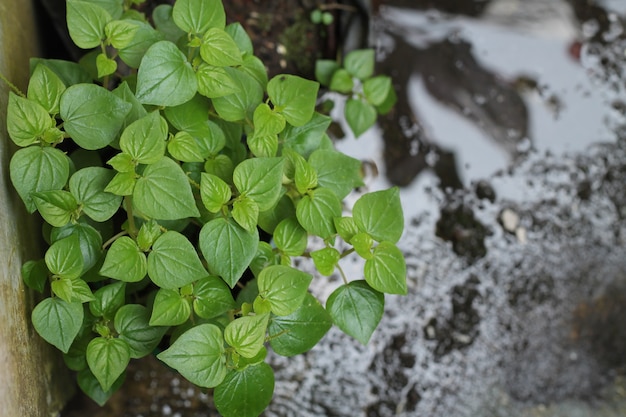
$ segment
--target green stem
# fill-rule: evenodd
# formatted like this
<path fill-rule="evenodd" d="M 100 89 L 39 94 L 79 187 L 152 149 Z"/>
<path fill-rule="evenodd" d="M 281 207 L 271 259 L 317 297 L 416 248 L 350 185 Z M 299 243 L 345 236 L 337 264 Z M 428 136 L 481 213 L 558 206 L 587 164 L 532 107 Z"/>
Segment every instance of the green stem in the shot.
<path fill-rule="evenodd" d="M 109 239 L 103 244 L 102 249 L 105 250 L 106 250 L 108 246 L 109 246 L 116 240 L 120 237 L 127 235 L 129 233 L 126 231 L 121 231 Z"/>
<path fill-rule="evenodd" d="M 346 276 L 343 270 L 338 263 L 337 265 L 336 263 L 336 267 L 339 271 L 343 281 L 347 286 L 348 282 L 348 281 Z"/>
<path fill-rule="evenodd" d="M 0 79 L 4 81 L 15 93 L 23 98 L 26 98 L 26 95 L 16 86 L 7 79 L 4 75 L 5 74 L 0 73 Z"/>
<path fill-rule="evenodd" d="M 340 255 L 340 259 L 342 259 L 347 256 L 355 252 L 355 249 L 353 248 L 350 249 L 345 251 Z"/>
<path fill-rule="evenodd" d="M 132 196 L 126 196 L 125 198 L 126 208 L 128 219 L 129 229 L 129 233 L 133 238 L 137 236 L 137 231 L 136 226 L 134 220 L 132 208 Z"/>

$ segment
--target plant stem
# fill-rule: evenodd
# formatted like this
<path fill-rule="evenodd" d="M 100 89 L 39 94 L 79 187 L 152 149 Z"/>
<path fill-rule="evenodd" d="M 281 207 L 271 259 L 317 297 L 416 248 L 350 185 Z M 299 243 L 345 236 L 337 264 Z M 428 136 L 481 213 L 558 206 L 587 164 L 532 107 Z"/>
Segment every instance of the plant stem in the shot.
<path fill-rule="evenodd" d="M 26 98 L 26 95 L 16 86 L 7 79 L 4 75 L 5 74 L 0 73 L 0 79 L 4 81 L 15 93 L 23 98 Z"/>
<path fill-rule="evenodd" d="M 342 268 L 341 268 L 339 264 L 336 264 L 336 267 L 339 271 L 341 276 L 344 283 L 345 284 L 347 285 L 348 283 L 347 277 L 346 277 L 344 272 Z"/>
<path fill-rule="evenodd" d="M 137 235 L 137 231 L 136 226 L 134 220 L 132 208 L 132 196 L 126 196 L 125 198 L 126 208 L 128 219 L 129 229 L 129 233 L 132 237 L 136 237 Z"/>
<path fill-rule="evenodd" d="M 356 249 L 352 248 L 345 251 L 340 255 L 340 259 L 341 259 L 355 252 L 355 250 Z"/>
<path fill-rule="evenodd" d="M 102 249 L 104 250 L 109 246 L 116 240 L 120 237 L 121 237 L 128 234 L 128 232 L 126 231 L 121 231 L 109 239 L 103 244 Z"/>

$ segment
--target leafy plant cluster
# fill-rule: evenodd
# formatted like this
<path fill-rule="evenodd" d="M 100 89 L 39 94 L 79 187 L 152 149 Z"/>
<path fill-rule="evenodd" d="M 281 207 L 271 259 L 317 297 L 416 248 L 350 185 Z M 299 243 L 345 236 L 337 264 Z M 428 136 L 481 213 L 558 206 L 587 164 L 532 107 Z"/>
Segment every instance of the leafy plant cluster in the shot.
<path fill-rule="evenodd" d="M 326 132 L 331 118 L 315 111 L 319 84 L 293 75 L 279 75 L 269 80 L 263 63 L 254 55 L 249 37 L 238 23 L 226 25 L 224 9 L 220 0 L 178 0 L 174 6 L 158 5 L 151 17 L 154 26 L 131 6 L 144 0 L 67 0 L 67 23 L 72 40 L 81 48 L 92 49 L 79 63 L 57 60 L 33 59 L 27 93 L 10 92 L 6 129 L 19 148 L 10 161 L 10 178 L 29 212 L 39 212 L 45 221 L 44 234 L 49 246 L 43 259 L 27 261 L 21 269 L 26 285 L 48 295 L 32 311 L 32 322 L 39 335 L 63 352 L 68 367 L 77 372 L 78 386 L 101 405 L 122 385 L 128 361 L 162 350 L 157 357 L 196 385 L 213 389 L 217 408 L 225 417 L 257 416 L 271 402 L 274 374 L 265 360 L 268 345 L 279 355 L 291 356 L 310 350 L 333 325 L 366 344 L 382 317 L 385 293 L 407 293 L 404 256 L 396 246 L 403 230 L 403 217 L 397 188 L 361 195 L 350 216 L 344 214 L 342 200 L 361 183 L 360 162 L 335 150 Z M 340 72 L 363 80 L 363 98 L 356 97 L 354 106 L 385 105 L 389 95 L 372 76 L 373 52 L 359 50 L 346 58 L 345 69 L 336 69 L 329 86 L 336 87 Z M 323 305 L 307 291 L 313 276 L 293 266 L 295 258 L 311 258 L 321 276 L 339 272 L 345 281 Z M 339 260 L 356 251 L 364 260 L 363 278 L 344 276 Z M 370 117 L 350 122 L 359 134 Z M 323 248 L 308 251 L 315 237 Z"/>

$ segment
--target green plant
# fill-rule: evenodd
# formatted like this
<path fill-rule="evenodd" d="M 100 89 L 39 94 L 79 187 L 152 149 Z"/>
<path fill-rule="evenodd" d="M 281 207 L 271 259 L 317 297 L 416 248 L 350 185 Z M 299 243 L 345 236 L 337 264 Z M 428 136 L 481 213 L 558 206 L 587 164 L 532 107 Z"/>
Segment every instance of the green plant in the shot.
<path fill-rule="evenodd" d="M 21 270 L 26 285 L 48 295 L 32 311 L 32 322 L 39 335 L 63 352 L 66 365 L 77 373 L 79 387 L 101 405 L 122 385 L 128 362 L 163 348 L 157 357 L 200 387 L 214 388 L 214 401 L 223 416 L 258 416 L 272 399 L 274 374 L 265 360 L 267 344 L 277 353 L 288 357 L 310 350 L 333 325 L 366 344 L 382 317 L 385 293 L 407 293 L 404 256 L 395 244 L 402 234 L 404 222 L 397 188 L 362 195 L 354 205 L 351 217 L 343 214 L 342 200 L 361 183 L 360 162 L 335 150 L 325 132 L 331 119 L 314 111 L 319 84 L 293 75 L 279 75 L 269 80 L 262 62 L 254 56 L 250 39 L 238 23 L 227 25 L 220 0 L 178 0 L 174 6 L 160 5 L 151 16 L 156 28 L 131 7 L 143 0 L 67 0 L 67 22 L 72 39 L 80 48 L 93 49 L 78 63 L 33 58 L 27 95 L 11 86 L 6 124 L 11 139 L 20 147 L 10 161 L 10 178 L 29 212 L 38 211 L 45 221 L 44 234 L 49 246 L 43 259 L 26 261 Z M 322 276 L 338 271 L 345 282 L 328 298 L 325 308 L 307 291 L 313 276 L 292 266 L 297 257 L 311 258 Z M 354 251 L 364 258 L 364 279 L 348 280 L 338 263 Z M 317 237 L 323 248 L 308 252 L 311 237 Z M 346 63 L 346 69 L 356 70 L 355 64 Z M 259 229 L 270 238 L 261 240 Z"/>
<path fill-rule="evenodd" d="M 337 61 L 324 59 L 316 61 L 315 76 L 320 83 L 333 91 L 343 94 L 348 97 L 344 107 L 344 115 L 348 124 L 354 135 L 358 137 L 375 124 L 378 116 L 389 112 L 395 103 L 397 99 L 391 78 L 385 75 L 374 75 L 375 58 L 373 49 L 362 49 L 349 52 L 345 57 L 342 66 Z"/>

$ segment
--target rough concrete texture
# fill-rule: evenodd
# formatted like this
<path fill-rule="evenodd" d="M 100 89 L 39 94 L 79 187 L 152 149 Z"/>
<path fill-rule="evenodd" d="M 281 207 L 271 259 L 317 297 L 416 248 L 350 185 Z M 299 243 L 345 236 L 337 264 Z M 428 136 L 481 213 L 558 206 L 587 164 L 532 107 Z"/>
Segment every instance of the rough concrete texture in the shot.
<path fill-rule="evenodd" d="M 477 220 L 491 232 L 485 239 L 487 254 L 471 265 L 452 251 L 453 246 L 433 237 L 437 214 L 406 216 L 411 225 L 399 243 L 407 256 L 409 296 L 387 296 L 385 316 L 367 347 L 333 329 L 310 353 L 292 358 L 271 357 L 277 376 L 275 398 L 265 416 L 343 416 L 348 417 L 401 416 L 622 416 L 626 410 L 626 394 L 617 371 L 623 369 L 626 333 L 621 324 L 626 313 L 626 272 L 624 206 L 626 153 L 624 143 L 617 145 L 596 146 L 583 156 L 530 158 L 508 174 L 497 176 L 490 181 L 497 197 L 493 203 L 468 192 L 450 198 L 432 190 L 423 196 L 442 207 L 460 204 L 470 208 Z M 505 230 L 498 221 L 503 209 L 513 210 L 520 218 L 517 233 Z M 340 282 L 317 279 L 313 290 L 324 299 Z"/>
<path fill-rule="evenodd" d="M 35 295 L 24 287 L 20 275 L 20 267 L 25 260 L 42 257 L 37 244 L 40 234 L 30 218 L 26 216 L 25 209 L 13 189 L 9 177 L 9 159 L 14 149 L 6 131 L 6 110 L 9 88 L 0 80 L 0 324 L 0 414 L 4 416 L 36 417 L 55 416 L 74 390 L 60 355 L 37 335 L 30 322 L 30 314 L 37 301 Z M 29 72 L 28 59 L 36 53 L 36 31 L 30 0 L 2 0 L 0 4 L 0 72 L 25 92 Z"/>

